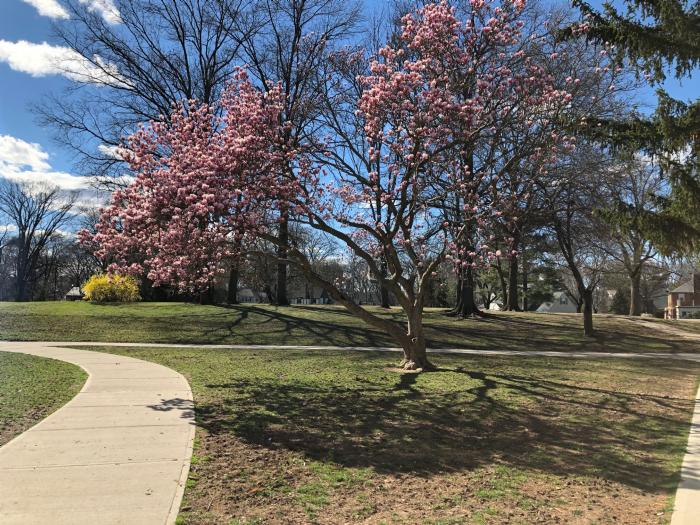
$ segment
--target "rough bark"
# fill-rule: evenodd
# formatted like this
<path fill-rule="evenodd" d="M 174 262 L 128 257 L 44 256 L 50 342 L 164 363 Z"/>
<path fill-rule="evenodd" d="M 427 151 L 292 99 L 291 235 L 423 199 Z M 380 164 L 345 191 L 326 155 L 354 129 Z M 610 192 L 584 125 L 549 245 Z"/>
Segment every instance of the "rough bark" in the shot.
<path fill-rule="evenodd" d="M 207 289 L 199 294 L 199 303 L 202 305 L 209 305 L 213 304 L 214 300 L 214 290 L 212 285 L 210 284 Z"/>
<path fill-rule="evenodd" d="M 402 340 L 402 344 L 404 357 L 400 364 L 403 369 L 413 371 L 434 369 L 434 367 L 427 358 L 427 351 L 422 322 L 422 315 L 420 311 L 416 311 L 408 313 L 408 319 L 407 334 Z"/>
<path fill-rule="evenodd" d="M 640 316 L 642 312 L 641 283 L 641 272 L 636 272 L 638 273 L 630 275 L 630 307 L 629 316 Z"/>
<path fill-rule="evenodd" d="M 528 300 L 528 288 L 529 284 L 528 279 L 528 266 L 523 251 L 522 264 L 522 307 L 523 311 L 527 312 L 529 307 Z"/>
<path fill-rule="evenodd" d="M 380 296 L 380 306 L 383 308 L 390 308 L 391 304 L 390 301 L 389 290 L 384 286 L 380 284 L 379 286 Z M 385 261 L 382 261 L 380 268 L 381 268 L 382 278 L 385 278 L 387 274 L 387 265 Z"/>
<path fill-rule="evenodd" d="M 475 290 L 473 270 L 469 267 L 460 279 L 459 278 L 457 291 L 458 297 L 456 308 L 453 311 L 456 316 L 465 317 L 476 315 L 480 313 L 475 300 Z"/>
<path fill-rule="evenodd" d="M 496 267 L 499 278 L 500 285 L 501 289 L 502 299 L 502 303 L 505 308 L 508 303 L 508 290 L 506 281 L 503 269 L 501 264 L 501 260 L 499 258 L 497 261 Z"/>
<path fill-rule="evenodd" d="M 594 335 L 593 322 L 593 294 L 592 290 L 585 290 L 581 293 L 583 300 L 583 313 L 584 335 L 589 337 Z"/>
<path fill-rule="evenodd" d="M 277 282 L 275 300 L 276 306 L 286 306 L 290 305 L 287 293 L 287 264 L 286 262 L 289 239 L 288 220 L 285 214 L 280 221 L 278 237 L 279 241 L 277 252 L 278 261 L 277 268 Z"/>
<path fill-rule="evenodd" d="M 506 310 L 511 311 L 520 311 L 518 287 L 518 255 L 512 254 L 509 259 L 508 291 L 507 297 Z"/>
<path fill-rule="evenodd" d="M 229 277 L 227 293 L 227 304 L 238 304 L 238 298 L 237 294 L 239 281 L 239 265 L 237 261 L 232 263 L 230 270 Z"/>

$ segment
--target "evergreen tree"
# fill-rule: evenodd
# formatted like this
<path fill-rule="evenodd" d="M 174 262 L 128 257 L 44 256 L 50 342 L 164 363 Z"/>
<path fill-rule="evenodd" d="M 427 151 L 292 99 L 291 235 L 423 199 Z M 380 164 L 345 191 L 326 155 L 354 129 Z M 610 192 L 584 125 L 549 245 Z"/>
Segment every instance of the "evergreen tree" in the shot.
<path fill-rule="evenodd" d="M 630 308 L 630 290 L 623 288 L 619 288 L 616 292 L 612 299 L 610 307 L 610 311 L 615 314 L 621 315 L 625 315 L 629 312 Z"/>
<path fill-rule="evenodd" d="M 636 113 L 623 119 L 603 121 L 590 118 L 586 124 L 590 135 L 613 146 L 645 151 L 656 159 L 659 167 L 670 182 L 673 190 L 669 198 L 663 200 L 661 210 L 648 219 L 653 227 L 658 245 L 665 252 L 696 252 L 700 247 L 700 178 L 698 167 L 698 155 L 700 151 L 700 99 L 686 101 L 676 100 L 659 86 L 657 111 L 648 117 Z M 651 83 L 658 86 L 670 75 L 678 79 L 689 78 L 700 63 L 700 2 L 689 3 L 679 0 L 625 0 L 624 12 L 605 2 L 601 11 L 581 0 L 573 0 L 584 16 L 584 23 L 569 29 L 570 34 L 579 34 L 582 29 L 590 40 L 610 44 L 620 65 L 626 59 Z"/>

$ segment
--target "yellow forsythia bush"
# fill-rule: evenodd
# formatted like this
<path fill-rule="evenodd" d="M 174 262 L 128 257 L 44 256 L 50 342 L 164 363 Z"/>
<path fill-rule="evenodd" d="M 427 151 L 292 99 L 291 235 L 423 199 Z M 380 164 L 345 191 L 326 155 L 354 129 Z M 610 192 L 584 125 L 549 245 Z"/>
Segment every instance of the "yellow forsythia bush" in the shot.
<path fill-rule="evenodd" d="M 136 280 L 130 276 L 98 274 L 92 276 L 83 285 L 84 299 L 93 302 L 131 302 L 140 301 L 139 287 Z"/>

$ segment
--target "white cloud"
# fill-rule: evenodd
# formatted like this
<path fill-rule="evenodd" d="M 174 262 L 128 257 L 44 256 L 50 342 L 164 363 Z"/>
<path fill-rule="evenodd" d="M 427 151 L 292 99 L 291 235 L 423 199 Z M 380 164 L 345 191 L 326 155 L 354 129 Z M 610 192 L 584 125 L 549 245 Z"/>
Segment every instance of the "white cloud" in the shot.
<path fill-rule="evenodd" d="M 89 182 L 88 178 L 75 176 L 65 172 L 52 170 L 48 161 L 49 155 L 38 143 L 30 143 L 8 135 L 0 135 L 0 177 L 16 181 L 29 182 L 41 182 L 67 190 L 77 190 L 85 188 Z"/>
<path fill-rule="evenodd" d="M 118 160 L 122 160 L 123 158 L 122 152 L 123 148 L 119 146 L 109 145 L 105 144 L 101 144 L 98 146 L 98 150 L 107 157 L 113 158 Z"/>
<path fill-rule="evenodd" d="M 48 162 L 49 154 L 43 150 L 39 144 L 27 142 L 8 135 L 0 135 L 0 162 L 4 165 L 11 165 L 19 168 L 28 167 L 34 170 L 47 170 L 51 167 Z"/>
<path fill-rule="evenodd" d="M 121 16 L 113 0 L 79 0 L 81 4 L 86 6 L 87 10 L 98 14 L 109 24 L 117 24 L 121 23 Z M 69 12 L 56 0 L 22 0 L 26 3 L 31 5 L 37 10 L 40 15 L 55 19 L 69 19 Z"/>
<path fill-rule="evenodd" d="M 33 6 L 37 10 L 40 15 L 56 19 L 65 19 L 69 18 L 68 12 L 64 8 L 62 5 L 55 0 L 23 0 L 24 2 Z"/>
<path fill-rule="evenodd" d="M 107 22 L 111 24 L 117 24 L 121 23 L 121 16 L 113 0 L 80 0 L 80 3 L 87 6 L 88 10 L 99 14 Z"/>
<path fill-rule="evenodd" d="M 116 66 L 105 62 L 99 57 L 95 56 L 93 64 L 68 47 L 56 46 L 44 42 L 39 44 L 22 40 L 15 42 L 0 39 L 0 61 L 8 64 L 10 68 L 16 71 L 27 73 L 35 77 L 40 77 L 50 75 L 61 75 L 79 82 L 99 84 L 119 85 L 124 83 L 117 71 Z"/>

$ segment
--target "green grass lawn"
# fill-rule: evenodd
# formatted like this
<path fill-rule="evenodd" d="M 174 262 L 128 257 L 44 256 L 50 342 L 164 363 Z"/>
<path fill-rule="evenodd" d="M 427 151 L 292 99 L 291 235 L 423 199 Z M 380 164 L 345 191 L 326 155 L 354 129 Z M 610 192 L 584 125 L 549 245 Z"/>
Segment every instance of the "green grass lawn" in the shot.
<path fill-rule="evenodd" d="M 334 351 L 128 348 L 97 348 L 163 364 L 185 374 L 194 390 L 198 430 L 193 465 L 178 523 L 187 524 L 434 524 L 525 524 L 534 523 L 597 524 L 618 523 L 633 525 L 666 523 L 686 443 L 700 365 L 672 360 L 590 360 L 557 358 L 434 356 L 437 372 L 414 374 L 395 370 L 396 354 Z"/>
<path fill-rule="evenodd" d="M 207 306 L 179 303 L 147 303 L 99 305 L 82 302 L 39 302 L 35 303 L 0 303 L 0 339 L 13 340 L 135 342 L 218 344 L 327 345 L 397 346 L 385 333 L 368 326 L 341 308 L 334 306 L 295 306 L 284 308 L 262 305 L 244 305 L 232 307 Z M 443 311 L 429 310 L 426 314 L 426 330 L 429 346 L 437 348 L 456 347 L 479 349 L 611 351 L 616 352 L 700 352 L 700 343 L 681 339 L 663 332 L 655 333 L 625 317 L 595 316 L 597 335 L 590 340 L 581 335 L 581 317 L 577 315 L 563 315 L 500 313 L 476 320 L 462 320 L 446 316 Z M 401 321 L 401 311 L 395 308 L 390 311 L 373 308 L 378 313 Z"/>
<path fill-rule="evenodd" d="M 696 320 L 670 320 L 662 321 L 666 324 L 673 327 L 684 331 L 693 333 L 700 334 L 700 319 Z"/>
<path fill-rule="evenodd" d="M 50 414 L 70 400 L 82 388 L 87 376 L 83 370 L 74 365 L 60 361 L 22 354 L 6 352 L 0 352 L 0 446 Z"/>

